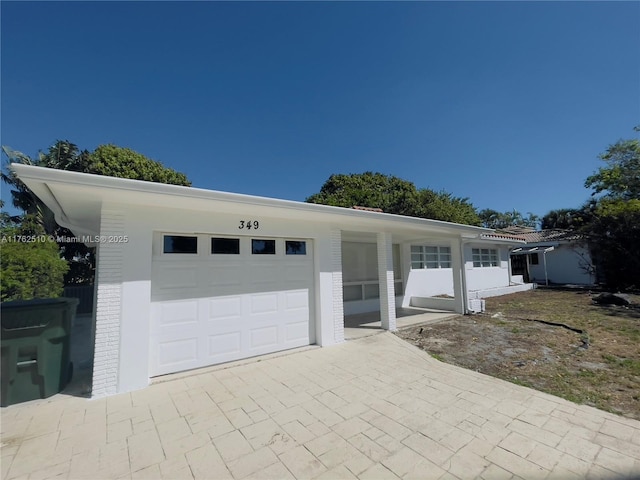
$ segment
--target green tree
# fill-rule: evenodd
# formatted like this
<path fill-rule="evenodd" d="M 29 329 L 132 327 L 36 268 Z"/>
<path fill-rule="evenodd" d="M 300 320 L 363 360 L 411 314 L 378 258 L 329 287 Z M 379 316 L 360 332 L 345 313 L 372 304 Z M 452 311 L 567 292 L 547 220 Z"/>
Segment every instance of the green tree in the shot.
<path fill-rule="evenodd" d="M 427 189 L 418 190 L 419 204 L 416 214 L 419 217 L 439 220 L 462 224 L 479 226 L 481 222 L 476 210 L 467 198 L 456 197 L 449 193 L 443 191 L 437 192 Z"/>
<path fill-rule="evenodd" d="M 516 210 L 501 212 L 491 209 L 483 209 L 478 214 L 481 220 L 482 225 L 487 228 L 498 229 L 502 229 L 514 226 L 523 226 L 532 228 L 536 228 L 540 220 L 538 216 L 530 212 L 525 216 L 520 212 Z"/>
<path fill-rule="evenodd" d="M 170 168 L 165 167 L 159 162 L 150 159 L 130 149 L 109 144 L 100 146 L 88 155 L 88 164 L 83 171 L 87 173 L 161 183 L 188 186 L 192 184 L 185 175 Z"/>
<path fill-rule="evenodd" d="M 4 147 L 2 148 L 10 163 L 20 163 L 44 167 L 162 183 L 190 186 L 191 184 L 185 175 L 164 166 L 160 163 L 130 149 L 109 145 L 101 145 L 92 152 L 81 150 L 74 144 L 66 140 L 57 140 L 45 153 L 41 152 L 35 160 L 20 152 Z M 12 201 L 13 205 L 38 221 L 46 233 L 60 237 L 74 237 L 71 231 L 58 225 L 51 210 L 20 181 L 11 170 L 3 167 L 2 178 L 12 189 Z M 81 243 L 60 243 L 61 253 L 69 263 L 70 267 L 65 279 L 66 284 L 88 283 L 92 281 L 95 267 L 95 251 Z"/>
<path fill-rule="evenodd" d="M 607 197 L 623 200 L 640 199 L 640 142 L 637 138 L 627 140 L 621 140 L 610 146 L 605 153 L 601 154 L 599 158 L 607 163 L 606 167 L 599 168 L 597 172 L 587 178 L 585 182 L 585 187 L 594 189 L 593 196 L 604 192 Z M 634 127 L 635 132 L 640 132 L 640 127 Z"/>
<path fill-rule="evenodd" d="M 587 220 L 579 230 L 589 242 L 592 253 L 600 270 L 600 275 L 608 287 L 618 289 L 640 289 L 640 143 L 637 139 L 619 140 L 598 157 L 606 162 L 608 166 L 599 168 L 597 172 L 587 178 L 585 186 L 592 188 L 594 199 L 583 207 L 582 212 Z M 640 128 L 633 128 L 637 133 Z"/>
<path fill-rule="evenodd" d="M 473 206 L 467 198 L 459 198 L 445 192 L 437 192 L 427 189 L 417 189 L 412 182 L 393 176 L 375 172 L 367 172 L 360 174 L 334 174 L 324 183 L 319 192 L 307 198 L 306 202 L 350 208 L 354 206 L 358 206 L 381 209 L 387 213 L 475 225 L 479 225 L 480 221 Z"/>
<path fill-rule="evenodd" d="M 601 277 L 610 289 L 640 289 L 640 199 L 618 200 L 604 198 L 595 205 L 590 222 L 582 229 L 588 240 L 594 257 L 601 271 Z"/>
<path fill-rule="evenodd" d="M 589 221 L 590 213 L 588 208 L 583 208 L 581 209 L 558 209 L 550 211 L 542 217 L 541 223 L 541 227 L 543 230 L 550 229 L 575 229 L 579 228 Z"/>
<path fill-rule="evenodd" d="M 0 259 L 0 266 L 2 274 L 0 278 L 0 293 L 1 301 L 20 300 L 27 300 L 35 298 L 54 298 L 62 295 L 64 283 L 64 276 L 69 267 L 66 261 L 60 257 L 60 249 L 54 241 L 48 239 L 40 222 L 32 215 L 26 215 L 19 226 L 14 226 L 11 222 L 5 223 L 0 227 L 0 241 L 2 252 Z"/>
<path fill-rule="evenodd" d="M 39 153 L 38 158 L 34 160 L 22 153 L 5 146 L 2 148 L 9 162 L 102 175 L 186 186 L 192 185 L 185 175 L 172 169 L 165 167 L 160 163 L 130 149 L 109 145 L 101 145 L 92 152 L 86 150 L 80 151 L 76 145 L 66 140 L 58 140 L 44 153 Z M 2 168 L 2 180 L 12 188 L 12 202 L 15 207 L 39 218 L 47 233 L 52 233 L 57 226 L 50 221 L 54 218 L 42 203 L 15 175 L 10 169 Z"/>
<path fill-rule="evenodd" d="M 413 215 L 418 205 L 417 189 L 413 183 L 396 177 L 372 172 L 366 172 L 361 174 L 337 174 L 331 175 L 321 188 L 319 193 L 312 195 L 305 200 L 308 202 L 350 208 L 354 206 L 359 206 L 373 208 L 381 208 L 384 212 L 402 215 Z"/>

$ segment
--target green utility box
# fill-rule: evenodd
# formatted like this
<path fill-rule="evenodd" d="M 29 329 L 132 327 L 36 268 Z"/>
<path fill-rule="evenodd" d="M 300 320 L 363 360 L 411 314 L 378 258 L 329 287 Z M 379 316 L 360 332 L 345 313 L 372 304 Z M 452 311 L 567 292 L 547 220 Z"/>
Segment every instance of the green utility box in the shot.
<path fill-rule="evenodd" d="M 56 298 L 8 302 L 0 304 L 1 340 L 1 372 L 0 387 L 1 407 L 36 399 L 46 398 L 59 392 L 65 388 L 72 375 L 72 365 L 70 361 L 70 342 L 71 328 L 78 303 L 77 298 Z"/>

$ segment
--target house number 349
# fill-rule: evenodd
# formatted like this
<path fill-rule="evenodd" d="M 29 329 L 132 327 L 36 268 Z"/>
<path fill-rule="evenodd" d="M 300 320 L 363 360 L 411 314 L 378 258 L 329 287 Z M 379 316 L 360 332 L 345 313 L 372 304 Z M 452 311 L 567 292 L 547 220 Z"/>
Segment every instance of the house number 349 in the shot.
<path fill-rule="evenodd" d="M 259 227 L 259 222 L 256 220 L 241 220 L 238 227 L 240 229 L 248 229 L 246 230 L 254 229 L 258 229 Z"/>

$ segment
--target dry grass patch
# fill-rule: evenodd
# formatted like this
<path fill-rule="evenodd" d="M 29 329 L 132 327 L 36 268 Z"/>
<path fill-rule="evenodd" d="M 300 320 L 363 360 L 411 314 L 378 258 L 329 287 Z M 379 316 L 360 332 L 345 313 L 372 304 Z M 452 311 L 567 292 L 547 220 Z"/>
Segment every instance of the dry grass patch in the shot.
<path fill-rule="evenodd" d="M 630 295 L 634 304 L 629 307 L 601 306 L 592 303 L 590 292 L 538 289 L 531 291 L 487 299 L 487 310 L 483 315 L 460 316 L 436 324 L 412 327 L 398 332 L 399 336 L 425 350 L 440 360 L 543 391 L 579 403 L 585 404 L 640 420 L 640 296 Z M 570 328 L 544 323 L 540 321 L 564 325 Z"/>

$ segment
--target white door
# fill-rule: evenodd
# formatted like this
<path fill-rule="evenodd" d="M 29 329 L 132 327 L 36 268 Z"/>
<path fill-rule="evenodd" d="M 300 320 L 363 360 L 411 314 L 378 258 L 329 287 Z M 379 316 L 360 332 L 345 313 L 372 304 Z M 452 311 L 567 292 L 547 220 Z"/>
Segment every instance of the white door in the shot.
<path fill-rule="evenodd" d="M 314 341 L 312 332 L 313 270 L 312 244 L 310 240 L 265 238 L 258 235 L 251 237 L 226 237 L 211 235 L 157 234 L 153 259 L 150 362 L 150 375 L 154 376 L 191 369 L 307 345 Z"/>

